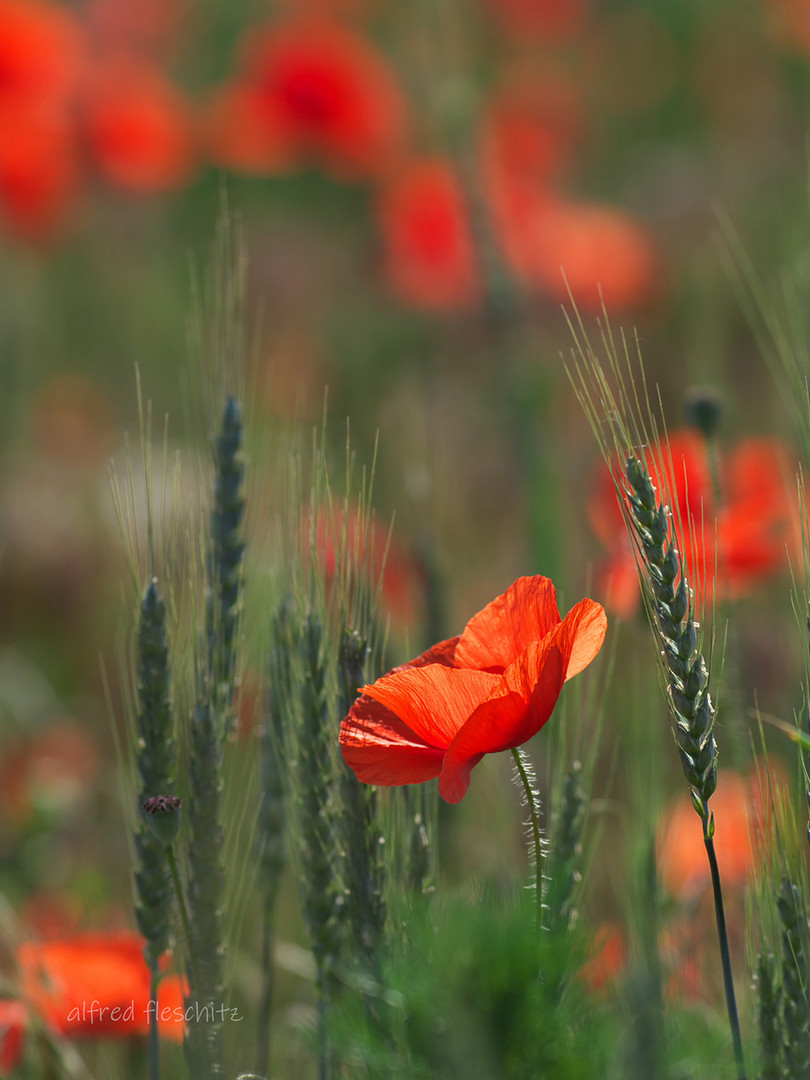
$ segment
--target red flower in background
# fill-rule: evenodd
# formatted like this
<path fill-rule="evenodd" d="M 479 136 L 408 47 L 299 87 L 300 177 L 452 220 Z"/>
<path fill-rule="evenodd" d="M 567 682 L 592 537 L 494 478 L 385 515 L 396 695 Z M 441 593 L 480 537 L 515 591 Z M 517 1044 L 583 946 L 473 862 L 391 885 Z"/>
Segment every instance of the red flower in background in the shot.
<path fill-rule="evenodd" d="M 0 215 L 11 232 L 24 239 L 32 241 L 46 240 L 59 230 L 75 201 L 81 186 L 81 170 L 73 120 L 64 108 L 30 100 L 6 101 L 0 96 Z"/>
<path fill-rule="evenodd" d="M 174 45 L 179 40 L 188 0 L 85 0 L 85 6 L 87 22 L 94 38 L 105 52 L 116 51 L 137 52 L 153 55 Z"/>
<path fill-rule="evenodd" d="M 253 92 L 250 97 L 260 111 L 248 117 L 250 139 L 257 139 L 256 121 L 259 114 L 271 148 L 289 147 L 289 157 L 299 164 L 314 162 L 340 178 L 367 178 L 385 173 L 402 150 L 406 124 L 406 102 L 387 61 L 364 36 L 334 21 L 303 17 L 252 30 L 245 42 L 242 74 L 236 85 Z M 231 114 L 235 126 L 241 123 L 236 109 Z"/>
<path fill-rule="evenodd" d="M 488 6 L 505 31 L 519 42 L 534 40 L 545 42 L 552 40 L 568 40 L 576 35 L 584 28 L 590 5 L 589 0 L 488 0 Z"/>
<path fill-rule="evenodd" d="M 532 194 L 526 190 L 512 193 L 512 201 L 503 207 L 501 217 L 505 253 L 519 279 L 530 288 L 561 301 L 569 300 L 569 289 L 575 303 L 581 310 L 601 312 L 603 304 L 613 310 L 633 307 L 650 299 L 659 288 L 660 264 L 653 243 L 641 225 L 620 209 L 604 205 L 571 202 L 544 190 Z"/>
<path fill-rule="evenodd" d="M 439 792 L 447 802 L 460 802 L 468 788 L 471 770 L 485 755 L 517 747 L 537 733 L 551 715 L 564 682 L 585 668 L 600 650 L 606 631 L 606 616 L 600 605 L 586 598 L 560 619 L 554 587 L 547 577 L 519 578 L 509 589 L 470 619 L 461 635 L 443 642 L 363 689 L 341 726 L 339 737 L 343 757 L 361 782 L 382 785 L 420 783 L 439 776 Z"/>
<path fill-rule="evenodd" d="M 756 774 L 746 777 L 731 770 L 720 770 L 717 789 L 711 800 L 716 822 L 715 847 L 724 886 L 733 887 L 742 885 L 755 864 L 755 843 L 762 819 L 762 806 Z M 674 798 L 666 810 L 658 833 L 657 856 L 661 881 L 673 896 L 687 901 L 711 886 L 710 870 L 703 842 L 703 827 L 687 795 Z"/>
<path fill-rule="evenodd" d="M 341 508 L 321 508 L 314 521 L 315 546 L 328 591 L 341 585 L 340 576 L 344 575 L 348 598 L 352 600 L 360 577 L 366 581 L 373 593 L 379 587 L 383 611 L 404 625 L 412 622 L 418 607 L 417 595 L 423 586 L 423 572 L 414 559 L 388 528 L 381 526 L 371 515 L 361 513 L 357 507 Z M 311 547 L 313 526 L 307 521 L 303 537 L 306 550 Z"/>
<path fill-rule="evenodd" d="M 150 973 L 143 957 L 143 939 L 129 932 L 101 934 L 81 934 L 69 940 L 24 943 L 19 947 L 17 957 L 23 998 L 54 1030 L 64 1035 L 83 1037 L 121 1037 L 146 1035 L 149 1025 Z M 177 1041 L 182 1041 L 183 1024 L 176 1011 L 183 1008 L 183 985 L 179 975 L 166 975 L 160 983 L 158 995 L 159 1010 L 171 1009 L 171 1018 L 159 1024 L 162 1036 Z"/>
<path fill-rule="evenodd" d="M 625 967 L 628 956 L 628 946 L 623 928 L 616 923 L 603 923 L 596 929 L 588 958 L 580 972 L 580 977 L 591 992 L 599 992 L 615 980 Z"/>
<path fill-rule="evenodd" d="M 483 175 L 491 198 L 495 197 L 504 187 L 527 186 L 533 191 L 557 179 L 570 160 L 572 148 L 584 124 L 579 95 L 571 79 L 561 72 L 546 71 L 539 74 L 534 71 L 516 76 L 494 94 L 484 107 L 480 131 L 480 146 Z"/>
<path fill-rule="evenodd" d="M 201 137 L 207 152 L 213 161 L 236 172 L 259 175 L 271 175 L 284 172 L 295 165 L 295 152 L 282 126 L 268 122 L 266 102 L 262 94 L 253 85 L 235 80 L 218 87 L 209 98 L 203 110 Z"/>
<path fill-rule="evenodd" d="M 75 91 L 83 74 L 86 48 L 82 26 L 69 9 L 62 5 L 38 0 L 0 0 L 0 102 L 23 99 L 39 103 L 65 103 Z"/>
<path fill-rule="evenodd" d="M 476 301 L 480 292 L 478 268 L 467 203 L 461 184 L 450 162 L 442 158 L 429 158 L 412 162 L 401 171 L 397 179 L 382 189 L 378 196 L 377 213 L 384 248 L 383 257 L 386 275 L 392 289 L 401 298 L 420 307 L 462 307 Z"/>
<path fill-rule="evenodd" d="M 80 22 L 65 7 L 44 2 L 13 0 L 0 0 L 0 214 L 11 231 L 28 240 L 45 240 L 59 228 L 78 191 L 80 174 L 72 111 L 86 63 L 86 42 Z"/>
<path fill-rule="evenodd" d="M 83 111 L 83 121 L 86 138 L 97 167 L 102 176 L 114 185 L 133 191 L 149 192 L 176 189 L 188 182 L 194 167 L 195 151 L 191 110 L 180 93 L 151 62 L 130 56 L 113 56 L 97 68 L 90 79 Z"/>
<path fill-rule="evenodd" d="M 778 440 L 763 438 L 746 440 L 719 461 L 719 503 L 715 495 L 706 441 L 698 432 L 684 431 L 673 434 L 665 451 L 659 445 L 647 457 L 659 491 L 673 490 L 675 520 L 682 522 L 682 549 L 690 584 L 700 605 L 704 579 L 722 600 L 737 597 L 786 566 L 786 547 L 795 540 L 797 509 L 789 490 L 790 454 Z M 588 507 L 593 530 L 610 552 L 607 561 L 598 569 L 598 579 L 608 607 L 617 614 L 628 617 L 638 609 L 640 598 L 634 553 L 610 472 L 606 466 L 601 466 L 595 478 Z"/>
<path fill-rule="evenodd" d="M 28 1019 L 28 1010 L 22 1001 L 10 999 L 0 999 L 0 1075 L 5 1076 L 9 1074 L 22 1059 L 25 1046 L 25 1038 Z"/>

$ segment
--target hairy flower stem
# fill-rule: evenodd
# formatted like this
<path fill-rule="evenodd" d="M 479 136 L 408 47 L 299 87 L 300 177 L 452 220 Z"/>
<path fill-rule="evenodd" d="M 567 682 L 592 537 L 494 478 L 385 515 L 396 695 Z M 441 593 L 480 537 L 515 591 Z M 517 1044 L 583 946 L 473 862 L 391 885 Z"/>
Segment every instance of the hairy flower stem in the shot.
<path fill-rule="evenodd" d="M 741 1034 L 733 981 L 730 952 L 719 872 L 713 840 L 713 815 L 708 826 L 704 821 L 704 842 L 710 866 L 716 919 L 721 957 L 726 1002 L 730 1025 L 736 1066 L 739 1080 L 745 1080 L 745 1067 Z"/>
<path fill-rule="evenodd" d="M 537 793 L 533 785 L 528 759 L 520 748 L 512 748 L 511 752 L 524 789 L 527 804 L 529 811 L 533 837 L 533 852 L 530 852 L 534 859 L 535 878 L 536 925 L 538 932 L 542 929 L 543 895 L 542 888 L 542 834 L 539 819 L 538 805 L 539 801 Z"/>

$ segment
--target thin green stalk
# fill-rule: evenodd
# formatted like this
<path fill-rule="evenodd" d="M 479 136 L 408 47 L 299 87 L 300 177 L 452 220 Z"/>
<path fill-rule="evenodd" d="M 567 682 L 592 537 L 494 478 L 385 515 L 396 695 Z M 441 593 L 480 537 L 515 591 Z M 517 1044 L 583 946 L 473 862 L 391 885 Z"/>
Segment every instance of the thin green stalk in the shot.
<path fill-rule="evenodd" d="M 187 943 L 194 982 L 192 992 L 196 993 L 199 986 L 199 977 L 189 919 L 175 855 L 172 847 L 166 847 L 166 853 L 168 862 Z"/>
<path fill-rule="evenodd" d="M 538 796 L 532 784 L 528 760 L 520 748 L 512 748 L 511 752 L 519 775 L 523 785 L 530 816 L 533 838 L 535 872 L 536 912 L 536 922 L 538 933 L 542 927 L 543 896 L 542 891 L 542 834 L 539 820 L 538 803 Z"/>
<path fill-rule="evenodd" d="M 730 951 L 725 918 L 722 892 L 718 866 L 713 842 L 714 820 L 712 814 L 708 819 L 704 819 L 704 842 L 710 866 L 718 936 L 721 954 L 725 996 L 731 1031 L 738 1080 L 746 1080 L 745 1066 L 741 1034 L 733 981 Z"/>
<path fill-rule="evenodd" d="M 150 966 L 150 1002 L 154 1004 L 149 1013 L 148 1052 L 148 1072 L 149 1080 L 159 1080 L 160 1072 L 159 1033 L 157 1015 L 157 1007 L 158 985 L 160 977 L 158 969 Z"/>

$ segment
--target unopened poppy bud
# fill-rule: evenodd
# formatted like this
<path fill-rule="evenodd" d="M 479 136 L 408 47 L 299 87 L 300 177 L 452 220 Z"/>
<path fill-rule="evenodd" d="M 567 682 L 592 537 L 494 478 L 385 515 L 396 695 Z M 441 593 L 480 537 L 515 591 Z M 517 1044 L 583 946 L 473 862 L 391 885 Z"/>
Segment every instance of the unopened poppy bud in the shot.
<path fill-rule="evenodd" d="M 685 394 L 684 405 L 684 414 L 688 423 L 699 430 L 707 440 L 717 434 L 722 423 L 724 408 L 724 403 L 721 393 L 712 387 L 703 386 L 694 388 Z"/>
<path fill-rule="evenodd" d="M 160 795 L 146 799 L 141 808 L 144 818 L 150 830 L 157 840 L 166 847 L 171 846 L 179 830 L 181 819 L 181 810 L 182 802 L 179 797 L 172 795 Z"/>

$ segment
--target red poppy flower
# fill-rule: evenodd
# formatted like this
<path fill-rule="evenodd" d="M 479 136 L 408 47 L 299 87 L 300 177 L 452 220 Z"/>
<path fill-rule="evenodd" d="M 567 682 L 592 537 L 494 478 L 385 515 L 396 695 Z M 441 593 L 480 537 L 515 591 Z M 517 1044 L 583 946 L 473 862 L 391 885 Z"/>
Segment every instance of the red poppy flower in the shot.
<path fill-rule="evenodd" d="M 177 189 L 188 181 L 193 170 L 195 154 L 191 111 L 180 92 L 148 61 L 121 56 L 108 60 L 97 72 L 89 86 L 84 112 L 85 135 L 100 173 L 113 184 L 134 191 L 151 192 Z"/>
<path fill-rule="evenodd" d="M 43 103 L 65 102 L 77 88 L 84 62 L 85 42 L 80 23 L 66 6 L 33 0 L 0 0 L 0 100 L 21 99 Z"/>
<path fill-rule="evenodd" d="M 569 40 L 584 28 L 589 7 L 589 0 L 488 0 L 493 14 L 500 22 L 505 32 L 519 42 L 530 40 L 546 41 L 553 40 Z"/>
<path fill-rule="evenodd" d="M 383 242 L 385 272 L 391 288 L 402 300 L 417 306 L 432 308 L 461 307 L 476 301 L 480 292 L 479 276 L 468 209 L 462 186 L 450 162 L 440 158 L 430 158 L 413 162 L 402 170 L 397 179 L 382 190 L 377 202 L 377 215 Z"/>
<path fill-rule="evenodd" d="M 622 927 L 614 923 L 603 923 L 596 930 L 588 958 L 580 972 L 580 977 L 589 990 L 597 993 L 614 981 L 625 967 L 628 955 L 626 936 Z"/>
<path fill-rule="evenodd" d="M 583 125 L 582 111 L 578 93 L 571 79 L 559 71 L 546 71 L 538 73 L 533 68 L 531 73 L 514 76 L 488 100 L 482 119 L 480 141 L 483 170 L 488 190 L 497 192 L 504 186 L 527 185 L 534 189 L 547 184 L 558 177 L 570 158 L 572 147 Z"/>
<path fill-rule="evenodd" d="M 75 127 L 65 108 L 32 99 L 6 100 L 0 94 L 0 215 L 11 232 L 24 239 L 38 241 L 50 239 L 62 226 L 77 197 L 80 183 L 80 169 Z"/>
<path fill-rule="evenodd" d="M 329 592 L 344 574 L 348 601 L 361 576 L 374 592 L 379 586 L 382 609 L 399 623 L 407 624 L 414 620 L 418 607 L 418 595 L 422 582 L 422 574 L 414 559 L 389 529 L 380 525 L 373 516 L 361 513 L 357 507 L 351 506 L 347 510 L 343 508 L 323 508 L 317 513 L 314 523 L 314 538 L 321 571 Z M 306 550 L 311 550 L 313 526 L 308 519 L 302 536 Z"/>
<path fill-rule="evenodd" d="M 784 770 L 776 760 L 765 762 L 756 761 L 746 776 L 730 770 L 720 770 L 717 789 L 710 803 L 716 822 L 715 847 L 723 884 L 733 887 L 742 885 L 755 866 L 764 845 L 769 842 L 773 804 L 790 803 L 790 784 Z M 710 871 L 702 839 L 702 823 L 694 811 L 689 796 L 674 798 L 663 814 L 657 841 L 657 855 L 661 880 L 671 894 L 689 901 L 711 886 Z"/>
<path fill-rule="evenodd" d="M 439 792 L 447 802 L 459 802 L 468 789 L 471 770 L 486 754 L 518 747 L 537 733 L 551 715 L 564 682 L 588 665 L 601 648 L 607 627 L 604 609 L 592 600 L 582 600 L 561 620 L 554 587 L 548 577 L 519 578 L 509 589 L 470 619 L 461 635 L 443 642 L 363 689 L 341 726 L 339 738 L 344 759 L 362 783 L 397 785 L 422 782 L 439 776 Z"/>
<path fill-rule="evenodd" d="M 706 442 L 695 430 L 674 433 L 665 452 L 659 446 L 647 457 L 659 490 L 672 491 L 673 511 L 681 526 L 682 546 L 690 584 L 700 605 L 704 580 L 720 598 L 734 599 L 786 566 L 786 547 L 795 541 L 797 509 L 789 490 L 790 456 L 786 448 L 776 440 L 764 438 L 746 440 L 718 463 L 719 504 L 715 495 Z M 609 470 L 603 465 L 596 475 L 588 508 L 592 527 L 611 553 L 597 573 L 609 609 L 622 616 L 634 614 L 640 599 L 633 548 Z"/>
<path fill-rule="evenodd" d="M 148 1032 L 150 1005 L 150 973 L 143 957 L 143 939 L 132 933 L 79 934 L 70 940 L 22 943 L 17 955 L 23 999 L 55 1030 L 64 1035 L 102 1037 L 144 1035 Z M 158 996 L 158 1012 L 161 1034 L 176 1041 L 182 1041 L 182 983 L 178 976 L 168 975 L 161 981 Z"/>
<path fill-rule="evenodd" d="M 245 50 L 245 80 L 258 94 L 270 132 L 291 147 L 298 160 L 313 160 L 341 178 L 374 177 L 386 170 L 403 145 L 406 116 L 405 99 L 386 60 L 361 34 L 330 20 L 299 18 L 251 31 Z"/>
<path fill-rule="evenodd" d="M 25 1046 L 25 1038 L 28 1019 L 28 1009 L 22 1001 L 14 999 L 0 999 L 0 1075 L 5 1076 L 9 1074 L 22 1059 Z"/>
<path fill-rule="evenodd" d="M 711 882 L 709 866 L 702 838 L 702 825 L 687 794 L 675 799 L 666 812 L 659 832 L 657 857 L 662 882 L 672 895 L 686 899 L 708 888 Z M 717 858 L 724 885 L 731 887 L 743 884 L 754 860 L 750 822 L 754 813 L 751 787 L 746 778 L 730 770 L 721 770 L 716 791 L 710 803 L 717 823 L 715 839 Z"/>
<path fill-rule="evenodd" d="M 619 209 L 606 205 L 570 202 L 541 188 L 534 192 L 526 188 L 507 192 L 508 197 L 499 209 L 498 220 L 503 236 L 504 253 L 516 274 L 527 286 L 555 299 L 567 301 L 570 293 L 581 310 L 601 312 L 604 303 L 609 309 L 629 308 L 649 300 L 660 286 L 659 261 L 652 242 L 640 224 Z"/>
<path fill-rule="evenodd" d="M 202 141 L 211 159 L 218 164 L 236 172 L 259 175 L 273 175 L 287 171 L 295 164 L 296 152 L 281 121 L 273 124 L 264 98 L 254 86 L 244 81 L 235 80 L 224 84 L 214 91 L 203 110 L 201 123 Z"/>
<path fill-rule="evenodd" d="M 85 0 L 86 19 L 95 40 L 101 44 L 104 51 L 114 50 L 141 51 L 154 55 L 178 42 L 187 6 L 187 0 Z"/>

